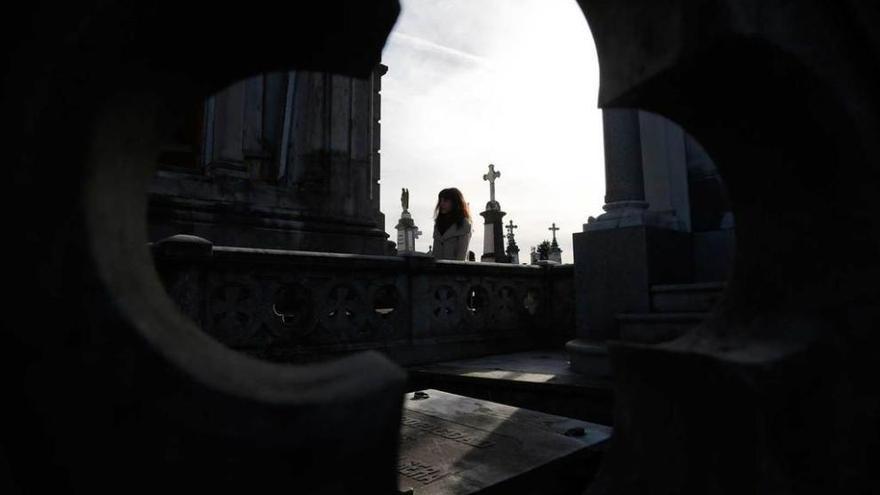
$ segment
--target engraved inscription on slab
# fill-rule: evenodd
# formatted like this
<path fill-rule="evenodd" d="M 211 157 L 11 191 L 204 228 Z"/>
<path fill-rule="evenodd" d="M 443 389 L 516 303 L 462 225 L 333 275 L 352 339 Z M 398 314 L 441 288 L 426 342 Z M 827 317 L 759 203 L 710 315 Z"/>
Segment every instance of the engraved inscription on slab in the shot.
<path fill-rule="evenodd" d="M 398 483 L 401 491 L 414 490 L 415 495 L 472 495 L 493 486 L 499 494 L 514 492 L 519 478 L 541 466 L 546 476 L 556 480 L 558 469 L 567 469 L 565 459 L 578 463 L 585 459 L 593 446 L 608 439 L 610 431 L 602 431 L 603 426 L 451 394 L 437 390 L 425 390 L 422 397 L 407 397 L 404 402 L 398 470 Z M 577 437 L 566 436 L 566 431 L 579 427 L 586 433 Z"/>
<path fill-rule="evenodd" d="M 398 469 L 398 473 L 408 478 L 426 485 L 447 475 L 448 471 L 442 469 L 442 468 L 411 459 L 403 458 L 399 460 Z"/>
<path fill-rule="evenodd" d="M 486 438 L 489 434 L 476 430 L 476 433 L 438 422 L 425 415 L 416 416 L 417 413 L 406 411 L 403 416 L 402 425 L 413 428 L 474 447 L 479 448 L 486 448 L 495 445 L 495 442 Z"/>

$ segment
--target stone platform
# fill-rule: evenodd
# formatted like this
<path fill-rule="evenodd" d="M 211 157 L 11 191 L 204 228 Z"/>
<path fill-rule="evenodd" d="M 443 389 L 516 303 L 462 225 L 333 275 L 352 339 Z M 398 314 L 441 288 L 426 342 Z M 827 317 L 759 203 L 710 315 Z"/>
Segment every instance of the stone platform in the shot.
<path fill-rule="evenodd" d="M 567 356 L 563 350 L 554 349 L 494 355 L 478 358 L 449 361 L 428 365 L 414 366 L 409 368 L 411 390 L 434 388 L 467 396 L 603 424 L 612 424 L 613 391 L 610 382 L 577 374 L 570 369 Z"/>
<path fill-rule="evenodd" d="M 610 427 L 429 389 L 408 394 L 404 402 L 399 467 L 399 485 L 401 493 L 457 495 L 498 493 L 509 494 L 551 494 L 580 493 L 592 478 L 605 445 L 611 434 Z"/>

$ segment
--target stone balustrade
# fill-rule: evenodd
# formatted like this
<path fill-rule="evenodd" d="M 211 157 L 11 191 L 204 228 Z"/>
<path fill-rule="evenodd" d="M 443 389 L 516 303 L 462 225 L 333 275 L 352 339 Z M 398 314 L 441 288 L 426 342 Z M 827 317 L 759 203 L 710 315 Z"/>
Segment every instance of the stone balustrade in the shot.
<path fill-rule="evenodd" d="M 318 360 L 348 352 L 370 349 L 380 350 L 401 364 L 413 364 L 559 345 L 574 334 L 573 265 L 534 266 L 448 261 L 438 261 L 426 256 L 373 256 L 213 246 L 209 241 L 191 236 L 175 236 L 152 245 L 156 267 L 169 293 L 183 311 L 213 337 L 232 348 L 272 361 L 299 362 Z"/>

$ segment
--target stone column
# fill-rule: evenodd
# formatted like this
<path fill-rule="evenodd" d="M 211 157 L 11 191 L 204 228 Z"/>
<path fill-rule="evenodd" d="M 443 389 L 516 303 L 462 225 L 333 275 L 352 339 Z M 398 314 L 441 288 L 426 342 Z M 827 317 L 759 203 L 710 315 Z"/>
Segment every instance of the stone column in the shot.
<path fill-rule="evenodd" d="M 370 164 L 370 176 L 369 180 L 370 188 L 369 196 L 372 202 L 371 210 L 375 212 L 378 224 L 384 229 L 385 223 L 385 216 L 380 210 L 380 203 L 381 155 L 380 151 L 381 143 L 381 100 L 382 78 L 388 71 L 388 66 L 379 63 L 370 78 L 370 150 L 369 160 Z"/>
<path fill-rule="evenodd" d="M 518 265 L 520 263 L 519 258 L 519 249 L 516 243 L 508 246 L 507 254 L 509 263 Z"/>
<path fill-rule="evenodd" d="M 410 254 L 416 252 L 416 248 L 415 241 L 422 233 L 414 223 L 410 213 L 406 210 L 404 210 L 396 226 L 398 242 L 397 247 L 398 254 Z"/>
<path fill-rule="evenodd" d="M 489 164 L 488 172 L 482 176 L 484 180 L 490 183 L 490 199 L 486 206 L 486 210 L 479 214 L 485 218 L 484 243 L 484 252 L 481 258 L 482 262 L 492 262 L 507 263 L 509 259 L 505 252 L 503 237 L 503 218 L 506 213 L 501 210 L 500 204 L 495 197 L 495 181 L 502 176 L 500 171 L 496 171 L 493 164 Z"/>
<path fill-rule="evenodd" d="M 212 120 L 206 124 L 212 128 L 213 138 L 211 142 L 212 148 L 208 154 L 211 160 L 206 163 L 206 173 L 212 177 L 231 177 L 241 179 L 250 179 L 250 173 L 245 162 L 243 150 L 244 130 L 244 112 L 246 97 L 246 81 L 239 81 L 217 92 L 212 98 Z"/>
<path fill-rule="evenodd" d="M 497 203 L 490 202 L 487 206 L 487 210 L 480 213 L 484 218 L 484 252 L 481 258 L 481 262 L 492 262 L 507 263 L 508 259 L 505 253 L 503 238 L 503 217 L 507 214 L 503 211 L 494 207 Z"/>
<path fill-rule="evenodd" d="M 573 370 L 587 374 L 601 376 L 610 374 L 605 340 L 618 339 L 616 315 L 622 313 L 646 313 L 650 311 L 650 288 L 652 284 L 682 282 L 690 260 L 690 241 L 686 233 L 679 232 L 676 217 L 668 213 L 650 211 L 645 192 L 639 111 L 628 109 L 603 110 L 606 181 L 605 212 L 597 218 L 590 217 L 582 232 L 573 235 L 575 275 L 577 338 L 567 344 Z"/>
<path fill-rule="evenodd" d="M 623 205 L 644 209 L 648 206 L 645 201 L 642 162 L 642 154 L 640 128 L 638 110 L 626 109 L 603 110 L 603 135 L 605 151 L 606 193 L 605 195 L 606 211 Z"/>
<path fill-rule="evenodd" d="M 555 239 L 551 244 L 550 253 L 549 251 L 548 260 L 560 264 L 562 263 L 562 251 Z"/>

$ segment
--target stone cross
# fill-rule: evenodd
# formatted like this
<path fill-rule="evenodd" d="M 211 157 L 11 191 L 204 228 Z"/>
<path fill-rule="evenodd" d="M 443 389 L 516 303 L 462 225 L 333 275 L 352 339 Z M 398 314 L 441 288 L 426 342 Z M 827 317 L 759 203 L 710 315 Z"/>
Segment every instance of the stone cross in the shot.
<path fill-rule="evenodd" d="M 511 237 L 514 235 L 513 230 L 519 227 L 515 225 L 514 225 L 511 219 L 509 223 L 505 228 L 508 230 L 508 236 Z"/>
<path fill-rule="evenodd" d="M 490 185 L 490 202 L 495 204 L 495 180 L 501 176 L 500 171 L 495 171 L 493 164 L 489 164 L 489 169 L 488 173 L 483 175 L 483 180 L 489 181 Z"/>
<path fill-rule="evenodd" d="M 556 231 L 560 230 L 560 228 L 556 227 L 555 223 L 554 221 L 551 228 L 548 228 L 548 230 L 551 230 L 553 235 L 553 241 L 556 242 Z"/>

